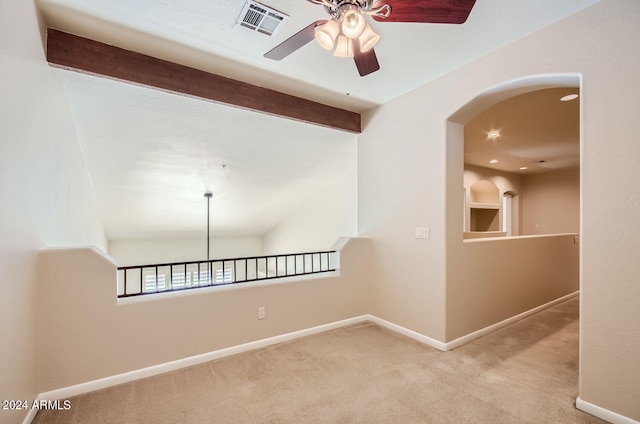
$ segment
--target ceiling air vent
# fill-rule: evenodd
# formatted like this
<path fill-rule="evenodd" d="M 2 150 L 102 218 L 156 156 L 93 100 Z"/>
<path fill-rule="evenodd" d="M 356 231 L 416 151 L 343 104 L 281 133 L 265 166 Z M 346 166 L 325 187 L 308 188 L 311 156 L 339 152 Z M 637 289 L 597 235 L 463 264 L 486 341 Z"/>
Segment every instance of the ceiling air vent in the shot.
<path fill-rule="evenodd" d="M 239 18 L 236 23 L 250 29 L 271 36 L 277 29 L 289 16 L 262 4 L 250 0 L 247 1 Z"/>

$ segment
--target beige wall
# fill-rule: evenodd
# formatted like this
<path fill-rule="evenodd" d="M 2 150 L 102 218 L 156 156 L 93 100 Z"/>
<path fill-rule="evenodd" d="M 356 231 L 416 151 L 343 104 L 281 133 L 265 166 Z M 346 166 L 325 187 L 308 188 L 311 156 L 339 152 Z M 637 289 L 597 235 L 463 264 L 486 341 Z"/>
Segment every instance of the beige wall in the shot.
<path fill-rule="evenodd" d="M 523 189 L 523 178 L 519 175 L 476 166 L 464 165 L 463 184 L 465 191 L 465 196 L 466 206 L 465 211 L 466 215 L 465 220 L 465 230 L 469 232 L 471 219 L 470 212 L 471 198 L 470 194 L 472 185 L 480 180 L 486 180 L 491 182 L 497 186 L 500 192 L 500 199 L 507 192 L 517 193 L 517 197 L 515 197 L 512 205 L 513 209 L 512 223 L 513 235 L 521 235 L 521 221 L 522 209 L 521 205 Z M 502 200 L 500 200 L 500 219 L 499 230 L 502 231 L 503 214 L 502 209 Z"/>
<path fill-rule="evenodd" d="M 640 178 L 640 144 L 638 140 L 637 125 L 640 112 L 640 79 L 640 58 L 638 42 L 640 38 L 640 3 L 632 0 L 602 2 L 582 19 L 571 25 L 576 34 L 594 34 L 585 47 L 585 56 L 602 65 L 584 67 L 583 80 L 581 187 L 582 219 L 581 241 L 582 247 L 580 381 L 580 399 L 640 421 L 640 339 L 637 332 L 640 327 L 638 256 L 640 249 L 640 223 L 637 218 L 640 202 L 640 189 L 636 183 Z"/>
<path fill-rule="evenodd" d="M 48 245 L 107 244 L 97 213 L 89 179 L 86 172 L 62 83 L 54 72 L 45 63 L 41 38 L 33 1 L 7 0 L 0 3 L 0 276 L 0 376 L 0 400 L 33 399 L 38 393 L 36 365 L 36 319 L 37 311 L 35 300 L 38 284 L 36 277 L 36 262 L 39 249 Z M 0 410 L 0 423 L 20 423 L 27 411 Z"/>
<path fill-rule="evenodd" d="M 568 170 L 529 175 L 524 178 L 522 202 L 522 218 L 523 234 L 527 235 L 564 233 L 571 232 L 579 233 L 580 225 L 580 172 L 578 168 Z"/>
<path fill-rule="evenodd" d="M 371 238 L 373 253 L 372 267 L 374 288 L 373 301 L 370 312 L 378 317 L 441 341 L 445 340 L 444 227 L 444 188 L 443 171 L 444 144 L 437 141 L 440 135 L 437 129 L 445 125 L 436 112 L 440 106 L 424 101 L 423 94 L 416 91 L 407 94 L 389 103 L 363 114 L 364 130 L 359 139 L 358 178 L 358 222 L 360 235 Z M 415 239 L 415 227 L 430 227 L 430 239 Z M 460 170 L 459 199 L 463 197 L 462 174 Z M 446 97 L 445 92 L 431 93 L 431 98 Z M 462 231 L 462 205 L 457 224 Z"/>
<path fill-rule="evenodd" d="M 147 240 L 109 240 L 108 254 L 114 259 L 118 266 L 123 266 L 203 260 L 207 257 L 207 241 L 205 237 L 198 239 L 169 239 Z M 251 237 L 217 238 L 213 237 L 210 241 L 210 259 L 256 256 L 263 255 L 263 242 L 262 237 Z"/>
<path fill-rule="evenodd" d="M 639 225 L 637 215 L 639 194 L 637 186 L 628 182 L 638 180 L 640 169 L 636 163 L 640 153 L 635 126 L 640 109 L 639 90 L 640 59 L 636 40 L 640 39 L 640 3 L 634 0 L 605 0 L 400 97 L 366 114 L 366 128 L 360 138 L 359 165 L 359 223 L 361 234 L 371 237 L 376 267 L 374 314 L 439 340 L 447 339 L 445 316 L 455 315 L 456 293 L 447 291 L 450 271 L 463 263 L 462 222 L 463 127 L 446 122 L 456 112 L 455 121 L 463 124 L 472 118 L 472 111 L 464 106 L 481 94 L 489 92 L 496 95 L 477 99 L 486 107 L 510 95 L 525 92 L 530 85 L 540 83 L 538 87 L 581 83 L 582 121 L 581 199 L 582 209 L 581 293 L 582 298 L 580 398 L 639 421 L 640 417 L 637 395 L 640 391 L 640 340 L 637 336 L 640 320 L 637 301 L 640 297 L 636 263 L 640 246 Z M 412 229 L 419 225 L 431 227 L 431 240 L 415 240 Z M 512 91 L 504 96 L 499 87 L 510 82 Z M 547 75 L 544 81 L 531 76 Z"/>
<path fill-rule="evenodd" d="M 487 240 L 472 240 L 461 242 L 460 250 L 452 267 L 448 268 L 447 281 L 447 342 L 484 328 L 579 290 L 579 246 L 574 243 L 574 235 L 552 235 L 554 236 L 498 238 Z"/>
<path fill-rule="evenodd" d="M 466 227 L 469 232 L 471 220 L 470 211 L 471 202 L 470 189 L 473 184 L 480 180 L 492 181 L 500 190 L 500 198 L 506 192 L 512 192 L 518 195 L 514 204 L 516 208 L 514 228 L 514 235 L 534 235 L 547 234 L 578 233 L 580 228 L 580 168 L 526 175 L 521 175 L 503 172 L 485 168 L 465 165 L 463 181 L 466 192 Z M 502 224 L 502 207 L 500 203 L 500 229 Z"/>
<path fill-rule="evenodd" d="M 115 319 L 114 323 L 92 318 L 93 309 L 54 296 L 54 302 L 42 310 L 41 347 L 52 354 L 50 360 L 41 353 L 39 386 L 35 371 L 35 250 L 42 245 L 104 243 L 94 207 L 61 84 L 44 62 L 32 3 L 13 0 L 2 2 L 0 47 L 2 95 L 0 206 L 0 263 L 4 278 L 0 285 L 0 319 L 17 325 L 3 327 L 0 357 L 0 394 L 2 398 L 30 397 L 41 391 L 132 369 L 189 354 L 367 312 L 440 340 L 448 339 L 446 317 L 462 299 L 447 292 L 448 269 L 461 263 L 467 246 L 462 243 L 462 150 L 445 140 L 462 139 L 462 129 L 446 121 L 455 111 L 489 89 L 533 75 L 569 72 L 582 80 L 582 203 L 580 399 L 640 421 L 640 355 L 637 262 L 640 245 L 638 214 L 640 193 L 632 181 L 638 180 L 640 149 L 635 128 L 640 107 L 639 92 L 640 57 L 636 40 L 640 39 L 640 3 L 634 0 L 606 0 L 367 113 L 358 149 L 358 222 L 360 234 L 373 237 L 366 253 L 342 262 L 367 265 L 367 290 L 359 286 L 365 279 L 345 277 L 324 285 L 311 283 L 259 287 L 249 299 L 240 289 L 216 300 L 208 296 L 144 302 L 140 309 L 98 302 L 90 304 Z M 149 361 L 135 354 L 140 341 L 121 329 L 126 317 L 143 321 L 152 316 L 180 337 L 165 311 L 167 306 L 184 310 L 187 317 L 215 324 L 237 318 L 239 333 L 224 325 L 212 331 L 210 345 L 200 341 L 176 343 Z M 42 297 L 68 277 L 67 263 L 77 263 L 74 254 L 49 252 L 41 256 Z M 79 293 L 90 298 L 98 294 L 115 292 L 115 276 L 86 281 L 86 275 L 100 269 L 110 274 L 114 265 L 94 257 L 81 257 L 86 264 Z M 106 361 L 103 369 L 88 369 L 87 358 L 72 357 L 62 342 L 74 344 Z M 164 347 L 161 333 L 151 332 L 140 339 L 151 347 Z M 266 302 L 268 319 L 258 325 L 255 320 L 257 301 Z M 430 226 L 430 240 L 414 239 L 414 229 L 419 226 Z M 3 422 L 20 422 L 22 414 L 0 412 Z M 197 303 L 211 300 L 218 308 L 206 315 Z M 61 325 L 68 325 L 76 332 L 86 330 L 91 337 L 69 336 Z M 67 319 L 59 308 L 69 308 L 69 317 L 84 317 L 80 320 Z M 348 290 L 345 300 L 334 295 L 340 290 Z M 75 370 L 72 358 L 81 368 Z M 86 293 L 91 286 L 97 293 Z"/>
<path fill-rule="evenodd" d="M 216 350 L 366 314 L 369 301 L 368 272 L 369 253 L 367 239 L 351 239 L 341 251 L 340 276 L 276 283 L 247 284 L 213 289 L 203 289 L 166 295 L 157 295 L 132 302 L 116 300 L 115 265 L 94 249 L 44 249 L 39 256 L 39 304 L 38 359 L 39 391 L 44 392 Z M 258 306 L 266 307 L 266 319 L 257 320 Z"/>

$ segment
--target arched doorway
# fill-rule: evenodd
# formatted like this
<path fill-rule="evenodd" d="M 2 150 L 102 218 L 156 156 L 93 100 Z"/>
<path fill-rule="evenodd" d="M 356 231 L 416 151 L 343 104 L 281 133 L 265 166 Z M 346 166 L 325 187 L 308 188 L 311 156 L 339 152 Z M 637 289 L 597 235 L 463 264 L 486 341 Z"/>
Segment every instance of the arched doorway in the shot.
<path fill-rule="evenodd" d="M 514 317 L 566 296 L 575 295 L 579 287 L 579 246 L 573 244 L 573 237 L 568 235 L 558 243 L 566 248 L 547 245 L 549 241 L 534 237 L 529 238 L 513 237 L 508 239 L 511 244 L 504 244 L 505 237 L 485 242 L 474 240 L 463 241 L 464 228 L 460 223 L 470 224 L 471 218 L 470 184 L 466 184 L 464 173 L 465 162 L 464 157 L 465 126 L 475 117 L 492 106 L 517 96 L 541 90 L 562 87 L 580 88 L 581 82 L 579 74 L 533 76 L 510 82 L 489 89 L 461 107 L 447 120 L 446 153 L 446 214 L 447 218 L 446 235 L 446 299 L 447 309 L 446 339 L 455 345 L 458 339 L 468 340 L 469 335 L 481 336 L 482 332 Z M 477 180 L 489 179 L 499 187 L 500 197 L 492 206 L 501 212 L 500 231 L 508 221 L 503 214 L 510 208 L 511 228 L 513 228 L 513 194 L 518 194 L 518 203 L 522 204 L 522 192 L 508 184 L 500 186 L 500 180 L 504 175 L 487 176 L 478 171 Z M 551 269 L 564 266 L 568 268 L 557 274 L 557 280 Z M 554 262 L 550 265 L 547 261 L 550 256 Z"/>

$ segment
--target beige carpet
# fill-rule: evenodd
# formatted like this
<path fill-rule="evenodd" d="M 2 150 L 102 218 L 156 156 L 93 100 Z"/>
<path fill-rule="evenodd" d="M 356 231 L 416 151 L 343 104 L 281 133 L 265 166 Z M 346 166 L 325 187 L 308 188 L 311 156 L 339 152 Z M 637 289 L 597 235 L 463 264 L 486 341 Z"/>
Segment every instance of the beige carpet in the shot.
<path fill-rule="evenodd" d="M 33 423 L 154 423 L 399 423 L 602 423 L 605 422 L 577 410 L 574 405 L 577 394 L 578 366 L 578 302 L 575 298 L 449 352 L 441 352 L 370 323 L 347 327 L 219 360 L 175 372 L 71 398 L 72 409 L 68 411 L 40 411 Z"/>

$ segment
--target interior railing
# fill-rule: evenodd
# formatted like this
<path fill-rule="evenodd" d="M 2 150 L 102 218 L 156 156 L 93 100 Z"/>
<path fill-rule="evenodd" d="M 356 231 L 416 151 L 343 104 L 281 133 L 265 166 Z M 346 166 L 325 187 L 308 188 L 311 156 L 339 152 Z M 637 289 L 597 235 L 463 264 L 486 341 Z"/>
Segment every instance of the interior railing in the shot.
<path fill-rule="evenodd" d="M 216 286 L 236 284 L 277 278 L 290 277 L 335 271 L 337 262 L 336 251 L 323 251 L 302 253 L 195 261 L 118 267 L 118 298 L 123 298 Z"/>

